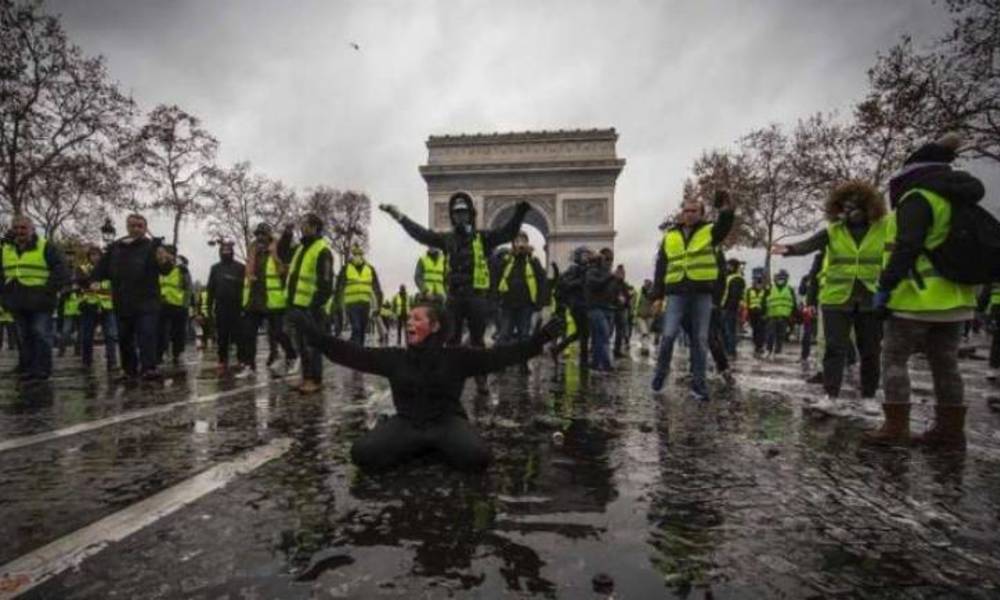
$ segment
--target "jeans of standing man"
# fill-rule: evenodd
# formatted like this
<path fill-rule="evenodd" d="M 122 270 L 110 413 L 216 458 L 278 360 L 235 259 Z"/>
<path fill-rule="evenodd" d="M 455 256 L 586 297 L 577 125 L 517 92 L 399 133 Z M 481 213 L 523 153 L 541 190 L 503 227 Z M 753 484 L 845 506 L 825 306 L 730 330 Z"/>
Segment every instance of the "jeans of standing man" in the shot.
<path fill-rule="evenodd" d="M 499 344 L 509 345 L 526 340 L 532 335 L 531 326 L 534 307 L 529 305 L 514 307 L 507 307 L 503 308 L 501 318 L 502 328 L 499 340 Z"/>
<path fill-rule="evenodd" d="M 157 351 L 158 362 L 162 362 L 165 353 L 169 346 L 173 359 L 178 359 L 185 349 L 186 339 L 187 313 L 186 307 L 162 304 L 160 309 Z"/>
<path fill-rule="evenodd" d="M 767 337 L 767 320 L 762 310 L 751 310 L 749 316 L 749 320 L 751 328 L 751 332 L 754 349 L 755 354 L 760 354 L 764 351 Z"/>
<path fill-rule="evenodd" d="M 739 310 L 734 308 L 732 309 L 722 309 L 721 322 L 724 346 L 725 350 L 730 357 L 735 357 L 739 334 Z"/>
<path fill-rule="evenodd" d="M 588 320 L 590 329 L 591 359 L 591 368 L 600 371 L 610 371 L 612 368 L 610 350 L 610 344 L 611 328 L 613 321 L 612 311 L 601 308 L 593 307 L 588 310 Z"/>
<path fill-rule="evenodd" d="M 788 332 L 788 326 L 789 322 L 787 318 L 779 317 L 771 317 L 767 319 L 767 339 L 766 343 L 767 351 L 777 354 L 781 353 L 783 349 L 783 345 Z"/>
<path fill-rule="evenodd" d="M 451 338 L 449 344 L 454 346 L 461 345 L 464 327 L 468 326 L 469 336 L 469 345 L 473 347 L 485 347 L 484 337 L 486 328 L 493 311 L 492 302 L 485 296 L 472 294 L 463 296 L 449 296 L 447 300 L 448 311 L 452 320 Z"/>
<path fill-rule="evenodd" d="M 963 329 L 963 322 L 940 322 L 918 321 L 892 317 L 885 322 L 885 336 L 883 346 L 883 386 L 886 404 L 909 403 L 911 390 L 908 365 L 909 357 L 920 350 L 924 352 L 932 374 L 934 394 L 938 404 L 962 405 L 964 401 L 964 388 L 958 361 L 958 355 Z"/>
<path fill-rule="evenodd" d="M 990 318 L 991 318 L 993 327 L 992 334 L 992 339 L 989 357 L 989 367 L 992 369 L 1000 369 L 1000 306 L 994 306 L 991 310 Z"/>
<path fill-rule="evenodd" d="M 236 344 L 238 353 L 241 345 L 245 342 L 241 325 L 241 317 L 242 309 L 238 304 L 222 305 L 217 304 L 215 308 L 214 322 L 216 330 L 218 359 L 221 364 L 228 364 L 231 344 Z"/>
<path fill-rule="evenodd" d="M 96 328 L 100 324 L 104 340 L 107 369 L 110 370 L 117 366 L 117 354 L 118 332 L 117 321 L 112 311 L 103 310 L 93 305 L 88 305 L 81 308 L 80 323 L 80 339 L 82 363 L 86 367 L 90 367 L 93 363 L 94 340 Z"/>
<path fill-rule="evenodd" d="M 293 328 L 292 337 L 301 358 L 303 379 L 318 383 L 322 383 L 323 367 L 323 357 L 320 350 L 308 342 L 304 334 L 296 328 Z M 305 313 L 309 319 L 313 320 L 320 329 L 326 331 L 329 326 L 323 314 L 298 307 L 289 308 L 289 315 L 296 311 Z"/>
<path fill-rule="evenodd" d="M 6 340 L 6 347 L 10 350 L 19 350 L 20 346 L 16 323 L 12 321 L 8 322 L 0 323 L 0 350 L 2 350 L 4 340 Z"/>
<path fill-rule="evenodd" d="M 281 348 L 286 360 L 295 360 L 298 356 L 290 338 L 284 328 L 284 311 L 275 312 L 249 312 L 244 314 L 243 324 L 244 328 L 243 343 L 240 347 L 239 359 L 241 363 L 254 367 L 256 362 L 258 332 L 262 323 L 266 321 L 269 346 L 268 365 L 277 359 L 277 347 Z"/>
<path fill-rule="evenodd" d="M 614 354 L 617 356 L 622 355 L 622 349 L 628 350 L 628 341 L 627 339 L 629 335 L 628 312 L 625 308 L 619 308 L 613 311 L 614 341 Z"/>
<path fill-rule="evenodd" d="M 361 303 L 346 304 L 345 309 L 350 326 L 351 332 L 350 341 L 360 346 L 364 345 L 365 339 L 369 324 L 369 319 L 371 308 L 370 303 L 365 302 Z"/>
<path fill-rule="evenodd" d="M 690 349 L 692 378 L 690 387 L 696 394 L 707 397 L 708 393 L 706 382 L 706 358 L 712 307 L 712 294 L 683 294 L 669 295 L 663 317 L 662 332 L 656 368 L 657 374 L 665 377 L 669 372 L 675 342 L 682 329 L 682 322 L 686 316 L 690 319 L 692 332 Z"/>
<path fill-rule="evenodd" d="M 77 316 L 64 316 L 57 332 L 56 340 L 59 357 L 64 354 L 66 346 L 72 345 L 75 354 L 79 354 L 79 339 L 73 335 L 79 333 L 79 321 Z"/>
<path fill-rule="evenodd" d="M 156 370 L 156 355 L 158 335 L 157 329 L 159 316 L 158 312 L 143 312 L 126 315 L 117 315 L 119 339 L 119 345 L 122 367 L 125 374 L 131 377 Z"/>
<path fill-rule="evenodd" d="M 874 311 L 863 311 L 852 309 L 823 308 L 823 320 L 825 331 L 825 347 L 823 359 L 824 390 L 829 396 L 837 397 L 840 391 L 849 349 L 852 345 L 851 332 L 853 328 L 857 350 L 860 355 L 861 395 L 866 398 L 873 397 L 878 388 L 880 376 L 882 321 Z"/>
<path fill-rule="evenodd" d="M 52 367 L 53 333 L 52 315 L 47 311 L 26 311 L 18 310 L 13 313 L 18 332 L 20 347 L 17 371 L 21 375 L 47 379 L 51 375 Z"/>

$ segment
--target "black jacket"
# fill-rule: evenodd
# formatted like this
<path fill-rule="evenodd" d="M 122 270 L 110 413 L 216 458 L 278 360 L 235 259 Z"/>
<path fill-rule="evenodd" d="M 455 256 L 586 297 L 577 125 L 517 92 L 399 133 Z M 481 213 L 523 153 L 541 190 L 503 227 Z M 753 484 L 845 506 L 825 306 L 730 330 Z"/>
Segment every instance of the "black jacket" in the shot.
<path fill-rule="evenodd" d="M 122 316 L 130 316 L 160 311 L 159 275 L 168 273 L 173 266 L 160 266 L 156 259 L 156 250 L 161 244 L 160 240 L 145 237 L 132 241 L 127 238 L 122 238 L 114 242 L 102 256 L 93 273 L 93 280 L 110 280 L 115 313 Z"/>
<path fill-rule="evenodd" d="M 397 414 L 417 425 L 424 425 L 449 414 L 466 417 L 460 399 L 466 378 L 486 374 L 519 364 L 541 353 L 545 343 L 550 341 L 543 329 L 526 341 L 517 344 L 486 349 L 447 347 L 440 346 L 441 339 L 430 339 L 419 347 L 397 348 L 367 348 L 330 336 L 301 320 L 296 320 L 294 324 L 304 328 L 310 342 L 321 350 L 329 360 L 355 370 L 388 377 Z"/>
<path fill-rule="evenodd" d="M 220 310 L 238 313 L 241 309 L 245 272 L 245 264 L 233 260 L 223 260 L 215 264 L 211 268 L 206 288 L 207 296 L 207 315 L 214 315 Z"/>
<path fill-rule="evenodd" d="M 584 290 L 585 305 L 589 308 L 600 308 L 610 310 L 614 310 L 616 303 L 616 297 L 618 290 L 618 279 L 614 277 L 608 264 L 601 260 L 596 260 L 588 266 L 585 277 Z"/>
<path fill-rule="evenodd" d="M 663 298 L 667 294 L 676 294 L 697 293 L 712 294 L 716 285 L 716 281 L 693 281 L 685 279 L 675 284 L 671 284 L 668 289 L 664 281 L 668 261 L 663 248 L 663 240 L 662 235 L 659 240 L 656 252 L 657 259 L 655 267 L 653 297 L 657 299 Z M 713 246 L 719 246 L 729 234 L 734 222 L 734 212 L 730 210 L 719 211 L 718 220 L 712 224 L 711 236 Z M 689 239 L 694 230 L 686 232 L 684 228 L 678 225 L 671 228 L 680 230 L 685 239 Z"/>
<path fill-rule="evenodd" d="M 2 290 L 3 305 L 9 310 L 44 311 L 51 311 L 56 309 L 58 302 L 58 292 L 69 283 L 70 274 L 62 254 L 50 240 L 46 245 L 43 254 L 49 269 L 49 276 L 47 285 L 40 287 L 26 287 L 17 282 L 6 283 L 7 278 L 5 273 L 2 259 L 0 259 L 0 283 Z M 39 239 L 36 234 L 32 241 L 29 250 L 35 248 Z M 13 241 L 4 241 L 3 245 L 14 245 Z"/>
<path fill-rule="evenodd" d="M 573 263 L 565 272 L 561 273 L 556 281 L 556 303 L 577 309 L 586 308 L 586 299 L 584 290 L 587 270 L 587 265 Z"/>
<path fill-rule="evenodd" d="M 424 245 L 441 249 L 448 258 L 448 270 L 446 276 L 446 287 L 449 297 L 467 296 L 478 292 L 473 289 L 473 253 L 472 242 L 476 233 L 482 235 L 483 249 L 487 262 L 495 247 L 511 241 L 520 229 L 525 216 L 530 209 L 530 204 L 523 202 L 518 204 L 511 219 L 500 228 L 494 229 L 468 233 L 454 230 L 447 232 L 437 232 L 429 230 L 405 217 L 400 220 L 402 226 L 412 238 Z M 449 214 L 455 202 L 454 197 L 449 206 Z M 472 222 L 475 223 L 475 211 L 472 210 Z"/>
<path fill-rule="evenodd" d="M 501 306 L 505 308 L 518 308 L 528 306 L 542 307 L 546 293 L 547 280 L 545 271 L 538 259 L 532 256 L 521 254 L 511 254 L 514 260 L 507 283 L 508 288 L 506 292 L 499 292 Z M 525 261 L 529 261 L 531 274 L 535 281 L 536 289 L 536 300 L 532 302 L 525 274 Z M 506 261 L 500 269 L 501 278 L 506 266 Z"/>

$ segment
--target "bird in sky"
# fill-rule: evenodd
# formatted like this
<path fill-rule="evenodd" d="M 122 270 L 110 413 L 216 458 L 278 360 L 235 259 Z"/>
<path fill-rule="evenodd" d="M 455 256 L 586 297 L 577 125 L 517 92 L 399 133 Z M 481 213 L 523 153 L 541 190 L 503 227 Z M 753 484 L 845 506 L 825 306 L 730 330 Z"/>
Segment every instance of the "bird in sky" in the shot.
<path fill-rule="evenodd" d="M 360 51 L 360 47 L 357 43 L 353 42 L 349 42 L 349 46 L 353 48 L 354 50 L 359 51 Z"/>

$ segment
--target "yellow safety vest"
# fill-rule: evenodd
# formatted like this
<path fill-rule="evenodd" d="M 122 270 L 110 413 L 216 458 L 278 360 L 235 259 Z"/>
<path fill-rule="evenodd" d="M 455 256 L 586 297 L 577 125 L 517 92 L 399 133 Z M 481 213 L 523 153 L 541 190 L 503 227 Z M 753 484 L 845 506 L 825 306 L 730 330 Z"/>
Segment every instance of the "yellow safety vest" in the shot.
<path fill-rule="evenodd" d="M 168 305 L 180 307 L 184 305 L 184 300 L 183 277 L 179 267 L 175 266 L 168 274 L 159 276 L 159 283 L 161 299 Z"/>
<path fill-rule="evenodd" d="M 712 223 L 704 223 L 699 226 L 685 244 L 684 235 L 679 228 L 673 228 L 664 234 L 662 246 L 668 262 L 664 282 L 668 285 L 675 284 L 687 279 L 692 281 L 703 282 L 715 281 L 719 275 L 717 261 L 711 235 Z"/>
<path fill-rule="evenodd" d="M 912 273 L 900 282 L 891 293 L 888 303 L 888 309 L 907 312 L 932 312 L 963 308 L 974 308 L 976 304 L 976 286 L 956 283 L 946 279 L 937 273 L 926 253 L 921 253 L 917 258 L 915 269 L 917 274 L 922 281 L 923 287 L 918 286 L 918 280 Z M 932 213 L 932 223 L 924 241 L 924 249 L 932 250 L 942 244 L 949 233 L 951 221 L 951 205 L 949 201 L 932 191 L 916 187 L 901 198 L 899 206 L 914 194 L 921 194 L 929 203 Z M 884 260 L 887 265 L 894 247 L 897 234 L 896 211 L 888 217 Z M 974 261 L 978 257 L 968 257 Z"/>
<path fill-rule="evenodd" d="M 794 298 L 792 290 L 790 286 L 786 285 L 780 288 L 776 286 L 772 287 L 767 298 L 767 316 L 777 318 L 787 318 L 792 314 L 794 307 Z"/>
<path fill-rule="evenodd" d="M 374 272 L 370 265 L 365 263 L 359 272 L 354 263 L 348 263 L 346 267 L 346 281 L 343 294 L 343 302 L 344 306 L 363 303 L 371 304 L 374 297 L 373 284 Z"/>
<path fill-rule="evenodd" d="M 381 317 L 387 318 L 391 318 L 398 315 L 394 311 L 393 307 L 387 301 L 382 304 L 379 312 Z"/>
<path fill-rule="evenodd" d="M 489 268 L 486 259 L 484 247 L 481 234 L 477 232 L 472 240 L 473 258 L 473 290 L 488 290 L 490 286 Z M 449 270 L 447 254 L 445 257 L 445 272 Z"/>
<path fill-rule="evenodd" d="M 46 239 L 39 237 L 34 248 L 27 250 L 19 255 L 16 250 L 16 246 L 12 243 L 3 243 L 2 258 L 6 283 L 17 282 L 24 287 L 42 287 L 48 283 L 49 275 L 49 267 L 45 258 Z"/>
<path fill-rule="evenodd" d="M 322 251 L 328 248 L 325 238 L 317 238 L 305 249 L 301 243 L 297 248 L 293 256 L 285 289 L 286 300 L 294 307 L 309 307 L 317 290 L 317 270 L 318 258 Z M 294 297 L 289 297 L 290 291 L 289 285 L 294 279 L 296 283 Z"/>
<path fill-rule="evenodd" d="M 12 313 L 8 311 L 0 303 L 0 324 L 14 323 L 14 318 Z"/>
<path fill-rule="evenodd" d="M 436 260 L 426 254 L 420 258 L 422 267 L 423 281 L 423 287 L 421 290 L 424 294 L 429 295 L 443 296 L 445 293 L 445 267 L 446 261 L 443 255 L 439 254 Z"/>
<path fill-rule="evenodd" d="M 280 310 L 286 308 L 287 304 L 284 286 L 276 262 L 271 255 L 266 257 L 265 266 L 266 306 L 267 310 Z M 248 276 L 244 283 L 242 305 L 245 309 L 249 304 L 252 286 Z"/>
<path fill-rule="evenodd" d="M 111 294 L 111 286 L 109 280 L 103 280 L 98 283 L 98 289 L 94 290 L 88 288 L 82 292 L 80 303 L 86 305 L 96 305 L 105 310 L 110 310 L 114 307 Z"/>
<path fill-rule="evenodd" d="M 63 317 L 74 317 L 80 315 L 80 306 L 81 300 L 79 294 L 75 291 L 69 293 L 63 305 Z"/>
<path fill-rule="evenodd" d="M 734 273 L 727 276 L 725 288 L 723 296 L 721 300 L 721 306 L 725 306 L 730 295 L 732 282 L 737 279 L 744 280 L 743 275 L 739 273 Z"/>
<path fill-rule="evenodd" d="M 820 303 L 827 306 L 843 304 L 850 299 L 856 281 L 861 282 L 871 293 L 876 291 L 884 257 L 886 233 L 886 219 L 882 219 L 870 225 L 859 247 L 844 223 L 832 223 L 827 227 L 828 240 L 821 274 Z"/>
<path fill-rule="evenodd" d="M 392 304 L 392 312 L 397 315 L 404 314 L 408 312 L 410 304 L 409 303 L 409 298 L 404 294 L 398 293 L 393 297 Z"/>
<path fill-rule="evenodd" d="M 524 278 L 529 292 L 529 296 L 532 303 L 537 302 L 537 282 L 533 272 L 530 257 L 526 257 L 524 263 Z M 512 255 L 508 255 L 505 261 L 505 265 L 501 279 L 498 285 L 498 291 L 505 294 L 509 289 L 509 277 L 514 265 L 515 259 Z"/>
<path fill-rule="evenodd" d="M 989 304 L 989 308 L 1000 306 L 1000 283 L 994 281 L 991 291 Z"/>
<path fill-rule="evenodd" d="M 764 288 L 756 289 L 752 287 L 746 290 L 745 301 L 749 310 L 761 309 L 765 292 Z"/>

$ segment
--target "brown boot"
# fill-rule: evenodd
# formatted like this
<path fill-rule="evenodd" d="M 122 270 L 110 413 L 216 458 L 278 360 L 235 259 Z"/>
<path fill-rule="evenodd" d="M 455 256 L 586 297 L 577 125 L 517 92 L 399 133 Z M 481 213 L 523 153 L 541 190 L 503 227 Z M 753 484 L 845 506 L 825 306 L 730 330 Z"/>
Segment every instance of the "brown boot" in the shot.
<path fill-rule="evenodd" d="M 884 422 L 879 429 L 865 432 L 862 439 L 863 443 L 889 446 L 908 445 L 910 440 L 909 418 L 911 405 L 907 403 L 883 403 L 882 408 L 885 418 Z"/>
<path fill-rule="evenodd" d="M 322 385 L 318 382 L 311 380 L 305 380 L 300 387 L 296 388 L 298 392 L 304 395 L 310 395 L 318 392 L 322 390 Z"/>
<path fill-rule="evenodd" d="M 915 438 L 913 443 L 933 448 L 952 449 L 964 449 L 966 444 L 964 428 L 967 406 L 955 404 L 939 404 L 935 404 L 935 422 L 931 428 Z"/>

